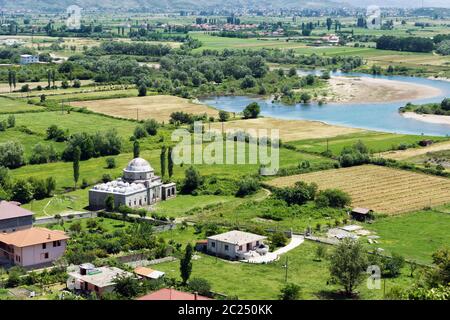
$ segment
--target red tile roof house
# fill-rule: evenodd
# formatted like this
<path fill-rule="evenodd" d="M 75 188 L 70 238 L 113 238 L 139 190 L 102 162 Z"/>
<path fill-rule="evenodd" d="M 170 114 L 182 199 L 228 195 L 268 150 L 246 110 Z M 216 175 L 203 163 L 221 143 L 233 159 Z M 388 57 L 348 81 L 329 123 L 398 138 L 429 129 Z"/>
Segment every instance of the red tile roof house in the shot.
<path fill-rule="evenodd" d="M 63 231 L 51 230 L 44 228 L 33 227 L 9 233 L 0 233 L 0 257 L 5 258 L 15 264 L 20 266 L 34 268 L 39 267 L 50 266 L 54 261 L 58 259 L 64 254 L 69 237 Z"/>
<path fill-rule="evenodd" d="M 0 201 L 0 233 L 6 233 L 33 227 L 32 226 L 33 222 L 33 212 L 27 210 L 20 207 L 20 203 L 4 201 Z"/>
<path fill-rule="evenodd" d="M 137 300 L 213 300 L 213 299 L 203 296 L 196 294 L 189 293 L 180 291 L 170 288 L 164 288 L 159 290 L 141 297 L 136 299 Z"/>

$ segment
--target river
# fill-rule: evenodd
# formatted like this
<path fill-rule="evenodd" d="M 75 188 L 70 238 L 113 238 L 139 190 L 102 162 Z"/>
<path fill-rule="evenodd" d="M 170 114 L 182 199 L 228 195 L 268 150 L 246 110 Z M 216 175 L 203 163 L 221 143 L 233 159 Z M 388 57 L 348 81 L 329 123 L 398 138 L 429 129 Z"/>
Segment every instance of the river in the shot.
<path fill-rule="evenodd" d="M 296 120 L 308 120 L 321 121 L 325 123 L 350 127 L 387 132 L 409 134 L 421 134 L 439 136 L 450 136 L 450 125 L 430 123 L 406 118 L 399 114 L 398 109 L 407 103 L 403 101 L 374 103 L 330 103 L 321 105 L 317 103 L 286 105 L 280 102 L 273 103 L 268 99 L 244 96 L 219 96 L 199 99 L 201 103 L 223 110 L 231 112 L 240 112 L 250 103 L 256 101 L 261 105 L 261 116 L 283 119 Z M 412 100 L 410 102 L 417 104 L 440 102 L 445 98 L 450 96 L 450 82 L 416 77 L 398 76 L 375 76 L 357 73 L 343 74 L 335 71 L 332 76 L 353 76 L 393 80 L 434 87 L 440 89 L 442 93 L 432 98 Z"/>

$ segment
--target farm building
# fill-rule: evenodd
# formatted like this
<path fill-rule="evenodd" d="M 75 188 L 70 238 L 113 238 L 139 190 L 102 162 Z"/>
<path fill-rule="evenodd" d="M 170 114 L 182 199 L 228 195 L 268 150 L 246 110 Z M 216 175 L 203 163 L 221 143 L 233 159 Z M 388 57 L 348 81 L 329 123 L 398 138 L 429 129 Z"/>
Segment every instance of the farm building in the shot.
<path fill-rule="evenodd" d="M 144 267 L 138 267 L 134 269 L 134 273 L 140 277 L 147 279 L 154 280 L 160 279 L 160 278 L 164 277 L 165 273 L 160 271 Z"/>
<path fill-rule="evenodd" d="M 268 251 L 268 247 L 263 242 L 267 237 L 255 234 L 235 230 L 209 237 L 207 240 L 207 252 L 211 254 L 233 260 L 239 260 L 246 259 L 256 252 L 261 255 L 265 255 Z"/>
<path fill-rule="evenodd" d="M 352 218 L 359 221 L 364 221 L 371 220 L 373 217 L 373 210 L 365 208 L 358 208 L 360 207 L 352 209 L 351 214 Z"/>
<path fill-rule="evenodd" d="M 105 207 L 106 199 L 111 195 L 114 199 L 114 204 L 116 208 L 122 205 L 134 208 L 147 206 L 163 200 L 167 200 L 176 196 L 177 191 L 175 183 L 163 184 L 160 176 L 154 175 L 154 170 L 147 161 L 141 158 L 135 158 L 128 163 L 127 167 L 123 170 L 123 174 L 122 178 L 106 183 L 95 185 L 89 192 L 89 204 L 92 209 L 101 209 Z"/>

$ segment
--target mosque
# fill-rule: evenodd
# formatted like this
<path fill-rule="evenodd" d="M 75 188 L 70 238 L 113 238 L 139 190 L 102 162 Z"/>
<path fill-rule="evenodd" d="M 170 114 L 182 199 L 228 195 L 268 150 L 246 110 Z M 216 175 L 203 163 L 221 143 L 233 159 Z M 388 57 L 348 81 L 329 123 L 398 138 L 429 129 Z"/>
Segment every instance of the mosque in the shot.
<path fill-rule="evenodd" d="M 100 209 L 105 208 L 106 199 L 111 195 L 114 199 L 114 203 L 116 208 L 123 205 L 133 208 L 143 207 L 152 205 L 158 202 L 170 199 L 176 196 L 177 192 L 175 183 L 163 184 L 161 177 L 155 175 L 154 170 L 146 160 L 142 158 L 135 158 L 129 162 L 127 166 L 123 171 L 123 176 L 113 181 L 96 185 L 89 191 L 89 204 L 91 209 Z"/>

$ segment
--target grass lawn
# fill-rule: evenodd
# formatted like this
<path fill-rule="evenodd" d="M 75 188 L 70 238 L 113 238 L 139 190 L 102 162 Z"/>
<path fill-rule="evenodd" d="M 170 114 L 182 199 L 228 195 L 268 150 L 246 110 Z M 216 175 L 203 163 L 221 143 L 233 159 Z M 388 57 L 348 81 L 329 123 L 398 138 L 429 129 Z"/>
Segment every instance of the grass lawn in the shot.
<path fill-rule="evenodd" d="M 115 231 L 115 230 L 119 230 L 127 227 L 131 225 L 132 224 L 128 222 L 105 218 L 96 218 L 95 221 L 97 221 L 107 232 L 111 233 Z M 63 225 L 57 224 L 52 224 L 48 226 L 52 229 L 57 230 L 67 230 L 74 221 L 78 221 L 81 223 L 82 229 L 87 229 L 86 225 L 89 220 L 90 219 L 73 219 L 75 220 L 71 220 L 65 221 Z"/>
<path fill-rule="evenodd" d="M 24 112 L 29 111 L 40 110 L 43 108 L 33 105 L 27 104 L 26 102 L 18 100 L 9 99 L 4 97 L 0 97 L 0 114 L 3 113 Z"/>
<path fill-rule="evenodd" d="M 368 147 L 371 152 L 376 153 L 387 151 L 396 148 L 402 144 L 415 144 L 422 140 L 427 139 L 438 141 L 446 140 L 449 138 L 443 137 L 432 137 L 416 135 L 410 135 L 374 132 L 367 131 L 369 132 L 364 132 L 348 134 L 326 139 L 312 139 L 289 142 L 289 144 L 296 146 L 300 150 L 309 152 L 320 153 L 326 151 L 328 147 L 334 155 L 339 155 L 343 148 L 351 146 L 360 140 Z"/>
<path fill-rule="evenodd" d="M 195 208 L 203 208 L 209 205 L 217 204 L 222 203 L 227 203 L 236 199 L 234 196 L 201 195 L 197 196 L 187 195 L 182 195 L 178 194 L 176 198 L 166 201 L 160 202 L 156 204 L 155 208 L 157 212 L 164 215 L 168 217 L 180 217 L 185 215 L 189 211 Z"/>
<path fill-rule="evenodd" d="M 70 162 L 59 162 L 39 165 L 28 165 L 11 171 L 12 177 L 16 179 L 20 178 L 25 179 L 29 177 L 44 178 L 52 176 L 56 179 L 58 192 L 73 187 L 73 164 Z M 122 175 L 122 170 L 132 158 L 132 154 L 128 153 L 124 153 L 114 157 L 118 166 L 114 169 L 106 169 L 105 157 L 95 158 L 80 163 L 80 174 L 79 183 L 85 178 L 91 184 L 100 180 L 105 173 L 109 173 L 113 179 Z M 259 164 L 248 164 L 236 165 L 232 164 L 214 165 L 203 164 L 201 165 L 195 165 L 202 175 L 210 175 L 215 174 L 224 178 L 235 178 L 250 174 L 257 174 L 259 169 Z M 295 166 L 300 162 L 306 160 L 310 161 L 311 163 L 330 162 L 330 160 L 316 156 L 304 154 L 282 148 L 280 151 L 280 168 Z M 141 156 L 149 162 L 155 170 L 156 174 L 160 173 L 160 152 L 155 150 L 145 150 L 141 152 Z M 174 168 L 174 180 L 183 178 L 188 165 L 176 165 Z"/>
<path fill-rule="evenodd" d="M 135 97 L 138 95 L 137 89 L 123 89 L 119 90 L 114 90 L 96 91 L 88 92 L 88 89 L 84 92 L 55 92 L 56 94 L 46 96 L 46 101 L 62 101 L 66 104 L 70 104 L 70 102 L 75 101 L 97 100 L 104 99 Z M 34 93 L 35 97 L 30 99 L 34 103 L 40 103 L 40 94 Z M 152 94 L 151 92 L 148 92 L 148 96 Z M 94 88 L 90 89 L 94 91 Z"/>
<path fill-rule="evenodd" d="M 64 149 L 64 143 L 59 143 L 52 141 L 44 140 L 44 137 L 41 135 L 31 135 L 20 131 L 15 128 L 11 128 L 6 130 L 7 131 L 0 132 L 0 143 L 3 143 L 11 141 L 16 141 L 21 143 L 24 148 L 25 159 L 27 162 L 30 156 L 31 156 L 33 147 L 40 142 L 43 145 L 48 145 L 52 144 L 56 150 L 60 152 Z M 35 115 L 37 113 L 32 113 Z"/>
<path fill-rule="evenodd" d="M 81 132 L 94 133 L 100 131 L 105 131 L 116 127 L 120 136 L 129 138 L 133 133 L 136 123 L 130 121 L 115 119 L 93 114 L 85 114 L 77 112 L 66 113 L 56 112 L 54 112 L 25 113 L 23 114 L 15 114 L 16 122 L 16 126 L 25 126 L 33 131 L 38 133 L 45 137 L 47 128 L 54 124 L 65 130 L 68 129 L 70 134 Z M 0 116 L 0 120 L 8 117 L 6 116 Z"/>
<path fill-rule="evenodd" d="M 80 189 L 75 191 L 59 195 L 55 195 L 54 197 L 40 200 L 36 200 L 22 206 L 23 207 L 34 212 L 36 217 L 41 216 L 45 216 L 58 214 L 75 211 L 86 211 L 85 207 L 89 206 L 88 205 L 88 189 Z"/>
<path fill-rule="evenodd" d="M 232 296 L 237 295 L 239 299 L 245 300 L 252 299 L 277 299 L 280 289 L 284 284 L 286 256 L 288 260 L 288 282 L 298 284 L 301 288 L 301 299 L 338 299 L 343 297 L 337 294 L 340 287 L 336 285 L 326 285 L 329 278 L 328 262 L 324 260 L 320 262 L 314 261 L 317 244 L 307 241 L 288 253 L 282 256 L 280 260 L 274 263 L 262 265 L 258 265 L 227 261 L 199 253 L 200 258 L 193 261 L 193 266 L 191 278 L 205 278 L 211 283 L 213 291 Z M 383 290 L 371 290 L 367 289 L 365 280 L 358 288 L 361 299 L 383 299 Z M 167 276 L 180 278 L 179 273 L 179 261 L 159 264 L 154 268 L 166 272 Z M 407 269 L 399 278 L 386 280 L 386 293 L 394 286 L 409 286 L 413 278 L 406 277 Z M 331 247 L 326 248 L 331 251 Z"/>
<path fill-rule="evenodd" d="M 421 263 L 431 263 L 431 254 L 439 248 L 450 244 L 450 205 L 438 210 L 421 211 L 413 213 L 391 217 L 381 218 L 370 225 L 365 225 L 365 228 L 375 231 L 381 237 L 379 243 L 375 247 L 380 247 L 391 253 L 397 253 Z"/>

